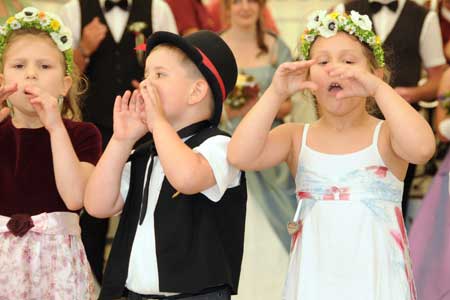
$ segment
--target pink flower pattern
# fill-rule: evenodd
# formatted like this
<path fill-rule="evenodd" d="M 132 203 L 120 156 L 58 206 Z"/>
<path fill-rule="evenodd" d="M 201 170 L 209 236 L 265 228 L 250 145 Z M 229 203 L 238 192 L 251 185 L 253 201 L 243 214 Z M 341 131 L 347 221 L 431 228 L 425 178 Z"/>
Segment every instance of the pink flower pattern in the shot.
<path fill-rule="evenodd" d="M 10 232 L 0 233 L 0 300 L 18 299 L 23 300 L 33 300 L 37 299 L 48 300 L 94 300 L 94 287 L 92 274 L 89 266 L 86 262 L 85 252 L 79 236 L 59 234 L 45 234 L 29 231 L 22 237 L 15 236 Z"/>
<path fill-rule="evenodd" d="M 405 263 L 404 268 L 406 277 L 408 281 L 411 296 L 411 300 L 417 300 L 416 292 L 411 266 L 411 261 L 408 249 L 409 249 L 408 244 L 406 231 L 401 210 L 399 207 L 395 207 L 395 213 L 400 232 L 392 230 L 390 232 L 392 236 L 402 252 Z"/>
<path fill-rule="evenodd" d="M 366 170 L 371 171 L 373 171 L 375 175 L 376 175 L 381 178 L 385 178 L 387 176 L 388 168 L 384 166 L 370 166 L 366 168 Z"/>
<path fill-rule="evenodd" d="M 349 200 L 350 196 L 350 189 L 347 187 L 340 188 L 335 186 L 333 186 L 329 188 L 323 196 L 322 200 Z"/>

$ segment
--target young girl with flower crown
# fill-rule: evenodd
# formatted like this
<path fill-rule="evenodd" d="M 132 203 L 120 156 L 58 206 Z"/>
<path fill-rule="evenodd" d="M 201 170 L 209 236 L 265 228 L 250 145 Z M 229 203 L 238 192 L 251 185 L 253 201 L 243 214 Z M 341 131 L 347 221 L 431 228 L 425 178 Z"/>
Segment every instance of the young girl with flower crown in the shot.
<path fill-rule="evenodd" d="M 0 104 L 8 105 L 9 113 L 0 123 L 0 278 L 0 299 L 92 299 L 93 283 L 90 270 L 81 241 L 78 220 L 86 183 L 100 155 L 101 143 L 99 132 L 93 125 L 74 121 L 80 118 L 77 103 L 77 81 L 73 64 L 70 34 L 56 16 L 28 7 L 7 20 L 0 28 Z M 2 113 L 4 117 L 8 109 L 3 108 Z"/>
<path fill-rule="evenodd" d="M 231 163 L 244 170 L 260 170 L 286 161 L 295 179 L 298 205 L 293 221 L 287 226 L 292 236 L 290 264 L 285 287 L 284 300 L 320 300 L 324 299 L 361 300 L 406 300 L 417 299 L 410 262 L 407 238 L 401 208 L 403 182 L 408 162 L 424 163 L 433 155 L 435 142 L 432 130 L 423 118 L 383 80 L 384 56 L 379 41 L 373 32 L 369 18 L 353 11 L 350 16 L 320 11 L 312 16 L 301 39 L 300 52 L 301 61 L 283 64 L 278 69 L 269 88 L 255 106 L 245 117 L 236 130 L 228 148 L 228 158 Z M 285 124 L 270 131 L 271 124 L 284 100 L 292 94 L 302 90 L 311 90 L 318 103 L 320 118 L 312 124 Z M 366 110 L 366 102 L 374 100 L 385 117 L 384 121 L 372 117 Z"/>

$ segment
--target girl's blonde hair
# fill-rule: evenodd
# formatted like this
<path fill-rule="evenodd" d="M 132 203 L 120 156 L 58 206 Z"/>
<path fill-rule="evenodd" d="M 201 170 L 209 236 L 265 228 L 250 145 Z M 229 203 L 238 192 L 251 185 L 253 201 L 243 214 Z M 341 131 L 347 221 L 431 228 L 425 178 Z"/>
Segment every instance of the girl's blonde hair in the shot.
<path fill-rule="evenodd" d="M 66 75 L 72 77 L 72 84 L 68 92 L 63 101 L 61 111 L 61 115 L 66 118 L 76 121 L 81 121 L 82 119 L 80 104 L 80 96 L 84 91 L 86 87 L 86 80 L 82 78 L 78 69 L 75 64 L 72 67 L 72 71 L 70 75 Z M 5 48 L 0 60 L 0 70 L 3 74 L 4 68 L 4 60 L 9 49 L 16 40 L 27 35 L 31 35 L 46 39 L 57 49 L 60 54 L 60 61 L 64 70 L 64 74 L 67 74 L 67 67 L 64 55 L 59 49 L 47 32 L 33 28 L 24 29 L 14 30 L 9 37 Z"/>

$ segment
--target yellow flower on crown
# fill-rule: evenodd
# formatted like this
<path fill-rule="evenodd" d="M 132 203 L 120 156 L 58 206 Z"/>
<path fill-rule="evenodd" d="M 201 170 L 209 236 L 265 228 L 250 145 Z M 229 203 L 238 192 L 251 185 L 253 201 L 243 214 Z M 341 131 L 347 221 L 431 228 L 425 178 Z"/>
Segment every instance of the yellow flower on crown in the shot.
<path fill-rule="evenodd" d="M 299 51 L 299 60 L 306 60 L 310 58 L 310 53 L 311 47 L 317 37 L 329 38 L 335 35 L 339 32 L 345 32 L 358 38 L 362 42 L 370 47 L 376 59 L 378 67 L 382 67 L 385 65 L 384 58 L 384 52 L 382 47 L 380 38 L 375 33 L 372 29 L 372 23 L 370 19 L 367 15 L 362 15 L 355 11 L 351 11 L 349 16 L 345 13 L 333 12 L 328 14 L 323 9 L 315 12 L 308 17 L 308 23 L 306 27 L 306 31 L 300 36 Z"/>
<path fill-rule="evenodd" d="M 380 45 L 381 44 L 381 40 L 379 36 L 376 36 L 376 44 Z"/>
<path fill-rule="evenodd" d="M 52 20 L 50 24 L 51 28 L 56 31 L 58 31 L 61 25 L 60 24 L 57 20 Z"/>
<path fill-rule="evenodd" d="M 340 14 L 339 12 L 333 12 L 329 14 L 330 17 L 336 20 Z"/>
<path fill-rule="evenodd" d="M 8 24 L 10 24 L 15 21 L 15 17 L 13 16 L 12 16 L 8 18 L 6 22 Z"/>

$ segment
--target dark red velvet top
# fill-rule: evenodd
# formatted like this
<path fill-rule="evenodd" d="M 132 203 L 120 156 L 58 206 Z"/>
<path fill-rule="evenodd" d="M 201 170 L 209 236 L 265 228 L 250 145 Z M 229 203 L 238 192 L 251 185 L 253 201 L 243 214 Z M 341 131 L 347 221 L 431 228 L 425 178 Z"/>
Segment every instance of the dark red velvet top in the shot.
<path fill-rule="evenodd" d="M 59 194 L 55 182 L 49 133 L 44 127 L 36 129 L 16 129 L 9 118 L 0 123 L 0 215 L 9 216 L 19 213 L 34 215 L 44 212 L 69 211 Z M 63 120 L 76 153 L 80 161 L 96 164 L 101 154 L 101 137 L 99 131 L 93 124 Z"/>

